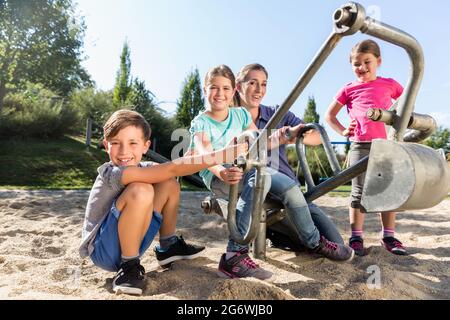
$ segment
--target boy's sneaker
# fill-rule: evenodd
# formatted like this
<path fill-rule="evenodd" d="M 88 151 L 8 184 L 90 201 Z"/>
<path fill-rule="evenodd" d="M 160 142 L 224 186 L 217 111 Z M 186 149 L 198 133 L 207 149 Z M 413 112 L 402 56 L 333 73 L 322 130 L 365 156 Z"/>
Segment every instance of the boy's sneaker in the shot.
<path fill-rule="evenodd" d="M 408 253 L 406 249 L 401 242 L 397 239 L 393 237 L 386 237 L 381 240 L 381 244 L 390 252 L 397 255 L 408 255 Z"/>
<path fill-rule="evenodd" d="M 273 274 L 273 273 L 262 268 L 253 261 L 248 254 L 248 250 L 243 250 L 236 253 L 234 256 L 227 260 L 226 258 L 226 254 L 222 254 L 218 269 L 218 276 L 225 278 L 236 278 L 253 277 L 258 279 L 263 280 L 270 278 Z"/>
<path fill-rule="evenodd" d="M 366 256 L 368 253 L 368 248 L 367 250 L 364 246 L 364 242 L 362 237 L 357 236 L 355 237 L 351 237 L 349 241 L 349 245 L 354 251 L 357 256 Z"/>
<path fill-rule="evenodd" d="M 331 260 L 340 261 L 349 261 L 353 259 L 354 255 L 354 250 L 350 247 L 346 245 L 342 244 L 335 243 L 328 240 L 323 236 L 321 236 L 319 243 L 317 247 L 313 249 L 313 252 L 320 254 L 327 258 Z"/>
<path fill-rule="evenodd" d="M 187 244 L 184 240 L 182 236 L 180 236 L 175 243 L 171 245 L 168 249 L 164 251 L 160 251 L 159 247 L 155 247 L 154 251 L 159 265 L 163 267 L 169 267 L 171 263 L 178 260 L 189 259 L 193 259 L 199 256 L 201 251 L 202 251 L 206 248 L 203 246 L 198 246 Z"/>
<path fill-rule="evenodd" d="M 114 278 L 112 283 L 113 291 L 118 294 L 122 293 L 134 295 L 141 295 L 143 289 L 145 285 L 145 269 L 140 263 L 140 259 L 134 259 L 129 261 L 122 263 L 119 270 Z"/>

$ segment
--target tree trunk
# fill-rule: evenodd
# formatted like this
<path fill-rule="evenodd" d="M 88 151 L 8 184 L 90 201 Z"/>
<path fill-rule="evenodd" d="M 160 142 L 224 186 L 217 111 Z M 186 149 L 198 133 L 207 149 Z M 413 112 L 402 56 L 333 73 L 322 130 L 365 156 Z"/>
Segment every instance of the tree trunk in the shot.
<path fill-rule="evenodd" d="M 0 112 L 1 112 L 3 107 L 4 101 L 4 99 L 6 95 L 6 88 L 4 83 L 0 83 Z"/>

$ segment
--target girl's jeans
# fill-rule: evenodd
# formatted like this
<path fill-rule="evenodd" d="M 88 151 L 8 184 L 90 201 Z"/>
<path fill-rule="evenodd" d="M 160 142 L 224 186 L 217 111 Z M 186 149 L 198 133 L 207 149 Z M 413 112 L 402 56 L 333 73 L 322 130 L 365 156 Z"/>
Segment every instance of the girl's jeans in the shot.
<path fill-rule="evenodd" d="M 253 200 L 253 191 L 256 181 L 256 169 L 253 169 L 245 174 L 238 187 L 240 194 L 236 207 L 236 221 L 238 230 L 241 235 L 245 235 L 248 231 L 251 219 L 251 212 Z M 211 182 L 211 191 L 216 195 L 228 199 L 229 191 L 229 186 L 216 177 L 215 176 Z M 248 245 L 242 245 L 234 241 L 230 238 L 228 242 L 227 252 L 237 252 L 243 250 L 248 249 Z M 270 175 L 265 175 L 265 183 L 263 187 L 263 199 L 265 198 L 270 188 L 271 183 L 271 179 Z"/>

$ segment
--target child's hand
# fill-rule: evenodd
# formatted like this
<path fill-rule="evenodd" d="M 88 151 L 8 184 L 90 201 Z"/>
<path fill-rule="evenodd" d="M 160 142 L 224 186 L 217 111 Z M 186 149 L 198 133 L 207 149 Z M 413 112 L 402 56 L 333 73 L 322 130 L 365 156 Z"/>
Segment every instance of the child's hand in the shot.
<path fill-rule="evenodd" d="M 350 137 L 354 135 L 354 130 L 357 124 L 357 123 L 356 119 L 353 119 L 347 128 L 343 131 L 342 130 L 342 135 L 346 137 L 348 136 Z"/>
<path fill-rule="evenodd" d="M 243 176 L 243 170 L 237 167 L 229 167 L 231 168 L 226 168 L 220 171 L 220 176 L 224 183 L 229 185 L 233 185 L 239 183 Z"/>

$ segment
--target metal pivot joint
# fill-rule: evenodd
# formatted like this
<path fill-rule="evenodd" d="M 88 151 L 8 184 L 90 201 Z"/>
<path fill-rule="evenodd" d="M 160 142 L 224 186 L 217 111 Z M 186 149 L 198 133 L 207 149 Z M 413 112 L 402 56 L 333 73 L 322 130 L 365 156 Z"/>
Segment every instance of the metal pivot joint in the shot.
<path fill-rule="evenodd" d="M 334 32 L 346 36 L 354 34 L 360 30 L 364 25 L 366 15 L 364 7 L 357 3 L 351 2 L 336 10 L 333 15 L 334 27 Z"/>

